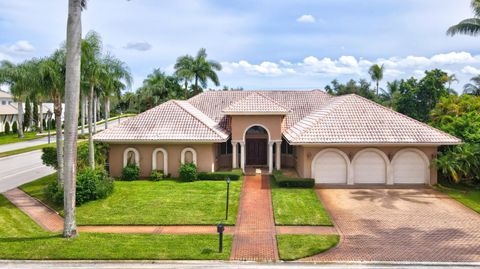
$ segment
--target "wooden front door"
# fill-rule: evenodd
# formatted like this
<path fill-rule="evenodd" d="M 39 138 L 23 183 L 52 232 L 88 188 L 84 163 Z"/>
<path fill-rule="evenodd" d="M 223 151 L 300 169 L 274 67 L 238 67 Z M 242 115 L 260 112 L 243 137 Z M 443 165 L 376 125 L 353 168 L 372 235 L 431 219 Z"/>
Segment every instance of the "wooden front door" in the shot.
<path fill-rule="evenodd" d="M 249 165 L 267 165 L 267 139 L 247 139 L 246 142 L 246 164 Z"/>

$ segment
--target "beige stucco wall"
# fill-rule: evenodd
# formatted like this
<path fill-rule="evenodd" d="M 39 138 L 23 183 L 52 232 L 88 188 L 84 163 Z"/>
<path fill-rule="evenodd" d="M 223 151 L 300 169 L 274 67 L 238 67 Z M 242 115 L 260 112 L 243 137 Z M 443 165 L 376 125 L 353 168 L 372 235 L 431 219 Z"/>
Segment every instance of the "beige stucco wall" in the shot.
<path fill-rule="evenodd" d="M 193 148 L 197 154 L 197 166 L 199 171 L 210 172 L 216 169 L 215 151 L 216 147 L 214 144 L 131 144 L 127 145 L 123 144 L 111 144 L 110 147 L 109 154 L 110 172 L 112 176 L 117 177 L 121 176 L 121 174 L 123 167 L 123 156 L 126 149 L 131 147 L 137 149 L 140 155 L 140 176 L 144 178 L 149 177 L 152 169 L 152 157 L 153 151 L 157 148 L 163 148 L 167 151 L 168 157 L 168 171 L 172 176 L 177 177 L 178 175 L 178 170 L 181 164 L 181 153 L 184 148 Z"/>
<path fill-rule="evenodd" d="M 281 129 L 282 121 L 284 116 L 280 115 L 231 115 L 232 140 L 243 140 L 244 133 L 250 126 L 255 125 L 265 126 L 270 134 L 272 140 L 281 140 L 282 136 Z"/>
<path fill-rule="evenodd" d="M 425 153 L 429 160 L 431 165 L 433 157 L 437 155 L 437 147 L 433 146 L 413 147 L 386 146 L 376 147 L 350 147 L 346 146 L 326 147 L 298 146 L 297 147 L 297 161 L 296 163 L 299 176 L 308 178 L 312 176 L 311 173 L 311 169 L 312 161 L 317 153 L 324 149 L 329 148 L 336 148 L 344 152 L 350 158 L 350 162 L 354 158 L 355 154 L 361 150 L 367 148 L 375 148 L 380 150 L 384 152 L 388 157 L 391 161 L 394 156 L 399 150 L 407 148 L 415 148 L 420 150 Z M 431 184 L 437 184 L 437 171 L 432 164 L 430 167 L 430 180 Z"/>

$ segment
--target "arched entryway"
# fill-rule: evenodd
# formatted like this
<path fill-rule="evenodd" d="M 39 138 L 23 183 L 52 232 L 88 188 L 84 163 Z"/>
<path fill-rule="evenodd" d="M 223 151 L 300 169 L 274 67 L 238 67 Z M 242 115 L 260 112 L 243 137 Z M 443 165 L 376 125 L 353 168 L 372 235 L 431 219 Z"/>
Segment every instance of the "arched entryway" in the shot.
<path fill-rule="evenodd" d="M 268 166 L 268 150 L 269 134 L 267 130 L 263 127 L 258 125 L 254 125 L 247 129 L 245 133 L 246 159 L 246 166 Z"/>

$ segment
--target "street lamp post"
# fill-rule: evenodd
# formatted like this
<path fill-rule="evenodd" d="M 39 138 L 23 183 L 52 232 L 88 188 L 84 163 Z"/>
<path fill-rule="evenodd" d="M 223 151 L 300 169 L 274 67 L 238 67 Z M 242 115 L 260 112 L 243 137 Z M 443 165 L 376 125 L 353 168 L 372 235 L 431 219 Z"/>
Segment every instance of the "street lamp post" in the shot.
<path fill-rule="evenodd" d="M 231 182 L 229 177 L 226 178 L 227 188 L 226 204 L 226 215 L 225 220 L 228 220 L 228 216 L 229 204 L 229 188 L 230 182 Z"/>

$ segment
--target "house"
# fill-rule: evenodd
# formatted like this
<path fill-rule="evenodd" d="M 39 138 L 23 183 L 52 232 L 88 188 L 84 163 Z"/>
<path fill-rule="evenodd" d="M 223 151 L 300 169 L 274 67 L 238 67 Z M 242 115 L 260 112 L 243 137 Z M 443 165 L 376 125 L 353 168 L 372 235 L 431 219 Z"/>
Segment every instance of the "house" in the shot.
<path fill-rule="evenodd" d="M 13 96 L 9 93 L 2 90 L 0 90 L 0 105 L 7 105 L 12 103 L 13 101 Z"/>
<path fill-rule="evenodd" d="M 314 178 L 317 184 L 434 184 L 437 180 L 436 169 L 431 165 L 436 156 L 438 147 L 442 145 L 453 145 L 461 143 L 459 139 L 362 97 L 353 94 L 335 97 L 318 90 L 306 91 L 207 91 L 188 100 L 171 100 L 130 119 L 119 125 L 95 135 L 93 139 L 110 144 L 109 157 L 110 174 L 119 177 L 124 166 L 130 163 L 139 164 L 141 176 L 148 177 L 152 170 L 162 170 L 176 176 L 181 163 L 194 162 L 200 171 L 215 171 L 221 169 L 257 167 L 266 167 L 270 173 L 273 169 L 294 168 L 300 177 Z"/>

